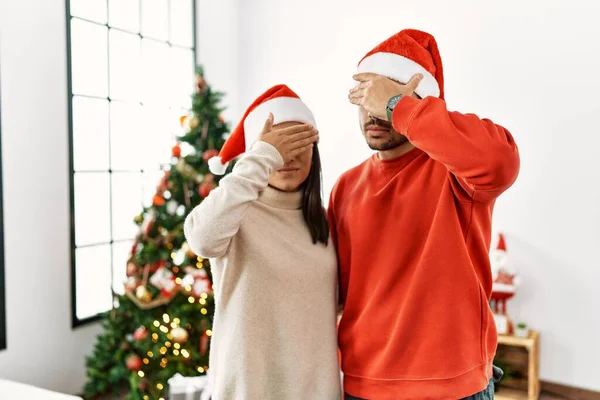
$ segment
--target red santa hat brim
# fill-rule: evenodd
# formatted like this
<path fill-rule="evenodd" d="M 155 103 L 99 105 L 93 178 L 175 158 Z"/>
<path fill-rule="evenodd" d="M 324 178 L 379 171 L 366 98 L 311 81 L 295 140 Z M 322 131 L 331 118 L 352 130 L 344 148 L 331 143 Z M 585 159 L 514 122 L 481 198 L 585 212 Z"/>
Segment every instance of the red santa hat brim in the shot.
<path fill-rule="evenodd" d="M 357 73 L 375 73 L 392 79 L 404 84 L 408 83 L 415 74 L 421 73 L 424 77 L 414 92 L 422 98 L 429 96 L 440 97 L 440 88 L 436 79 L 432 74 L 419 64 L 411 59 L 397 54 L 386 52 L 378 52 L 365 57 L 358 66 Z"/>

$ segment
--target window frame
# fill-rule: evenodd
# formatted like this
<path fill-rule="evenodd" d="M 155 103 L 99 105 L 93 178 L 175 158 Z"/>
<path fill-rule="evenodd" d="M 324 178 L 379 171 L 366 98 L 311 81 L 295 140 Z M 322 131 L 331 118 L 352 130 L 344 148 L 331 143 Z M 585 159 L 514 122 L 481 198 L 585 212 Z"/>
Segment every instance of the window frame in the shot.
<path fill-rule="evenodd" d="M 66 47 L 67 69 L 68 125 L 70 208 L 69 218 L 70 222 L 70 252 L 71 320 L 72 328 L 81 327 L 100 320 L 102 316 L 101 313 L 84 318 L 77 318 L 77 298 L 76 275 L 77 271 L 76 254 L 76 249 L 109 244 L 111 248 L 111 262 L 109 266 L 111 270 L 111 283 L 109 289 L 114 297 L 112 273 L 113 269 L 112 263 L 113 253 L 112 244 L 126 242 L 132 239 L 120 239 L 114 240 L 112 229 L 112 184 L 109 185 L 109 212 L 111 220 L 110 241 L 106 243 L 87 244 L 83 246 L 76 246 L 75 213 L 75 189 L 74 146 L 74 123 L 73 100 L 75 96 L 97 99 L 105 99 L 101 97 L 73 94 L 72 51 L 71 19 L 75 18 L 92 24 L 107 27 L 107 51 L 110 52 L 110 41 L 108 37 L 111 29 L 139 36 L 140 39 L 147 38 L 153 41 L 167 44 L 171 47 L 191 49 L 193 55 L 194 71 L 196 67 L 198 54 L 197 43 L 197 0 L 190 0 L 192 4 L 192 47 L 183 47 L 173 43 L 169 40 L 161 40 L 143 35 L 141 25 L 140 32 L 133 32 L 123 29 L 112 27 L 108 18 L 110 4 L 109 0 L 105 0 L 107 4 L 107 23 L 102 23 L 71 15 L 71 9 L 70 0 L 66 0 L 65 4 L 66 18 Z M 107 172 L 111 183 L 113 172 L 140 172 L 144 175 L 144 169 L 134 169 L 113 171 L 109 164 Z M 141 17 L 143 0 L 139 0 L 140 17 Z M 106 98 L 110 107 L 111 101 L 110 91 Z M 107 57 L 108 67 L 110 72 L 110 57 Z M 167 10 L 171 9 L 171 0 L 167 0 L 169 6 Z M 110 152 L 110 126 L 108 136 Z M 169 29 L 170 33 L 170 17 L 168 17 Z M 84 171 L 93 173 L 96 171 Z"/>
<path fill-rule="evenodd" d="M 4 242 L 4 213 L 3 190 L 3 178 L 2 143 L 2 126 L 1 122 L 2 120 L 1 115 L 2 111 L 1 96 L 0 94 L 0 351 L 7 348 L 7 334 L 6 311 L 6 302 L 5 257 L 4 253 L 5 249 Z"/>

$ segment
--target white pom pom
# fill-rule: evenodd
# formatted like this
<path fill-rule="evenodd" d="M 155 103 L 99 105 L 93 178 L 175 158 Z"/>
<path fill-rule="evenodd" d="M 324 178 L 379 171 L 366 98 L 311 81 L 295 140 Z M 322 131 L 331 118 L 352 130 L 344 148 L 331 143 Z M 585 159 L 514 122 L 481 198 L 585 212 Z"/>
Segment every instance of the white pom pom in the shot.
<path fill-rule="evenodd" d="M 209 159 L 208 163 L 210 172 L 215 175 L 223 175 L 226 171 L 227 167 L 229 163 L 223 164 L 222 161 L 221 157 L 217 156 Z"/>

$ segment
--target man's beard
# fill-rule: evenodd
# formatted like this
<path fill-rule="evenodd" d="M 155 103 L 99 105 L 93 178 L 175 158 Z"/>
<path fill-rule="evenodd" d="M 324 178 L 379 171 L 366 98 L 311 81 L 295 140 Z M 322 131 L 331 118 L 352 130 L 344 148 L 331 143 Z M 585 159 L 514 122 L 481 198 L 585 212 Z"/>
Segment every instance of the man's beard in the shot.
<path fill-rule="evenodd" d="M 391 124 L 387 122 L 379 120 L 369 120 L 363 127 L 363 131 L 368 145 L 372 150 L 381 151 L 385 151 L 394 149 L 399 147 L 407 142 L 408 140 L 406 137 L 397 132 L 393 129 Z M 367 133 L 368 128 L 372 126 L 377 126 L 385 128 L 389 130 L 390 136 L 388 140 L 382 143 L 371 143 Z"/>

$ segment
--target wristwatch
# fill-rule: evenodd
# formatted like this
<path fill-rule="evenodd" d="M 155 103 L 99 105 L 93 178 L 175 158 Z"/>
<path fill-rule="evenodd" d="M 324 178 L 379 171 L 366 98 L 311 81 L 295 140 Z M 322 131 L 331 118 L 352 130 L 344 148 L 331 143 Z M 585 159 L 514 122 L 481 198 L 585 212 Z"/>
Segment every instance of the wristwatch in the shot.
<path fill-rule="evenodd" d="M 390 122 L 392 121 L 392 115 L 394 108 L 403 96 L 402 94 L 400 94 L 393 96 L 388 102 L 386 107 L 386 111 L 387 117 Z"/>

